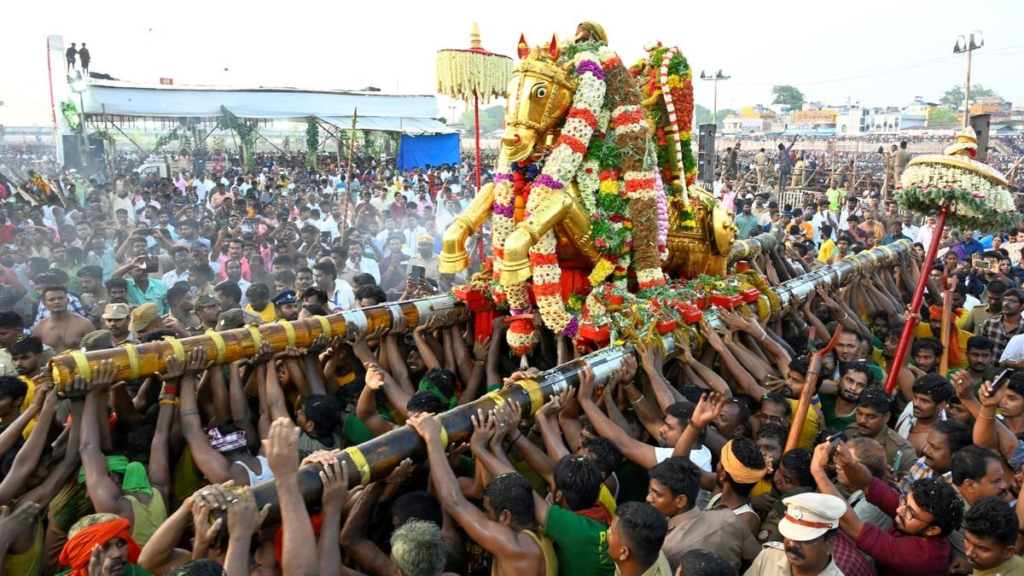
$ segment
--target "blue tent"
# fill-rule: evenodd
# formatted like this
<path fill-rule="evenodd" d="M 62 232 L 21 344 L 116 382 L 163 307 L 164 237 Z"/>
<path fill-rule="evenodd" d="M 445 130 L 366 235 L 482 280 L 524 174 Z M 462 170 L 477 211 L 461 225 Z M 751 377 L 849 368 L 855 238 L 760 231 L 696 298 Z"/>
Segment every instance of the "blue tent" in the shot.
<path fill-rule="evenodd" d="M 435 166 L 447 163 L 456 164 L 461 162 L 459 134 L 447 134 L 425 135 L 415 136 L 402 134 L 397 161 L 398 170 L 409 170 L 417 167 L 421 168 L 428 164 Z"/>

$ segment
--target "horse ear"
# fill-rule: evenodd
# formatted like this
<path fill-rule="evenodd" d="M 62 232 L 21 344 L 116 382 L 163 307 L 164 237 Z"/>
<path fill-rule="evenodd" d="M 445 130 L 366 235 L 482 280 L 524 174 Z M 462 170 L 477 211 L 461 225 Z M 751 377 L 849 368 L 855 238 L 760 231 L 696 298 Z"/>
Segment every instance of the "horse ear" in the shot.
<path fill-rule="evenodd" d="M 529 46 L 525 39 L 525 35 L 521 34 L 518 44 L 518 54 L 520 59 L 524 59 L 528 56 L 529 52 Z"/>
<path fill-rule="evenodd" d="M 559 56 L 560 52 L 558 44 L 557 35 L 554 33 L 551 42 L 549 46 L 549 54 L 552 59 L 557 60 Z"/>

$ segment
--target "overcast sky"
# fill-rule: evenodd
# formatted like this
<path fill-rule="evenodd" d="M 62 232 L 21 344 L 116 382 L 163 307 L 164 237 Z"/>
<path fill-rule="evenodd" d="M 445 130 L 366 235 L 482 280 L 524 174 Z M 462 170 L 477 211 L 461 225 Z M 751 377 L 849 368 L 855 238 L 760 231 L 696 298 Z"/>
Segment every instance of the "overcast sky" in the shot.
<path fill-rule="evenodd" d="M 947 88 L 964 81 L 966 58 L 951 54 L 957 36 L 981 29 L 987 45 L 974 54 L 972 81 L 990 87 L 1012 102 L 1024 104 L 1024 40 L 1017 31 L 1024 13 L 1022 0 L 931 1 L 773 2 L 606 2 L 574 3 L 555 1 L 498 4 L 493 2 L 380 0 L 351 2 L 178 0 L 161 2 L 16 1 L 0 37 L 3 79 L 0 83 L 0 123 L 8 125 L 49 125 L 46 35 L 63 35 L 65 43 L 86 41 L 92 54 L 92 69 L 125 80 L 156 83 L 163 76 L 183 84 L 355 89 L 373 85 L 389 93 L 434 94 L 435 53 L 438 49 L 468 47 L 471 23 L 478 21 L 486 49 L 512 56 L 521 31 L 532 44 L 572 34 L 579 20 L 596 20 L 606 28 L 612 46 L 628 64 L 636 60 L 650 39 L 679 46 L 695 71 L 721 69 L 733 79 L 719 85 L 719 109 L 769 102 L 772 84 L 794 84 L 811 100 L 835 103 L 858 101 L 867 106 L 904 105 L 918 95 L 936 101 Z M 697 103 L 711 108 L 712 82 L 695 82 Z M 439 114 L 450 118 L 449 101 L 439 99 Z M 54 63 L 58 75 L 64 63 Z"/>

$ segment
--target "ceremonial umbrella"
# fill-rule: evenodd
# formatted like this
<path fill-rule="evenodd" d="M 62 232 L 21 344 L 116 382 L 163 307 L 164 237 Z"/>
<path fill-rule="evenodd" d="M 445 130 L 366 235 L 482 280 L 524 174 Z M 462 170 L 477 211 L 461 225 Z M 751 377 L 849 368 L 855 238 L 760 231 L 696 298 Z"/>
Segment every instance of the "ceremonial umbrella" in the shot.
<path fill-rule="evenodd" d="M 937 210 L 936 223 L 910 307 L 912 320 L 905 322 L 886 382 L 886 389 L 890 394 L 895 387 L 910 338 L 915 329 L 926 283 L 937 252 L 944 227 L 948 223 L 954 226 L 972 230 L 989 231 L 1015 224 L 1019 217 L 1005 177 L 992 167 L 974 159 L 977 149 L 977 137 L 972 127 L 965 127 L 956 137 L 956 142 L 945 149 L 943 153 L 918 156 L 909 162 L 901 178 L 901 187 L 895 191 L 895 198 L 901 209 L 919 213 L 929 214 Z"/>
<path fill-rule="evenodd" d="M 438 51 L 436 64 L 437 86 L 438 93 L 468 102 L 472 100 L 474 107 L 475 141 L 475 176 L 477 194 L 481 188 L 479 103 L 482 98 L 486 104 L 492 97 L 501 97 L 505 95 L 512 72 L 512 61 L 510 57 L 486 51 L 481 45 L 479 27 L 474 23 L 471 30 L 471 46 L 467 49 L 446 49 Z M 478 245 L 481 264 L 483 264 L 483 240 L 481 235 Z"/>

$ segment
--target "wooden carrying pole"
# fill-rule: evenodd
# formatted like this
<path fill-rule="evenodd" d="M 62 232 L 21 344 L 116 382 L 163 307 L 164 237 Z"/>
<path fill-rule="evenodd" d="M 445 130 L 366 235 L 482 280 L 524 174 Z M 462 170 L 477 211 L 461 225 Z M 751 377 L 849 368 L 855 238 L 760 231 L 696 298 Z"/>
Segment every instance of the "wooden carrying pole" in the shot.
<path fill-rule="evenodd" d="M 589 365 L 594 373 L 596 388 L 605 385 L 613 371 L 622 369 L 621 360 L 627 354 L 633 354 L 633 348 L 611 346 L 547 371 L 535 380 L 522 380 L 497 392 L 490 393 L 475 401 L 439 415 L 447 444 L 466 440 L 472 432 L 471 416 L 482 410 L 487 411 L 510 399 L 522 404 L 524 416 L 534 414 L 549 398 L 572 386 L 577 386 L 584 366 Z M 359 446 L 347 448 L 338 458 L 348 469 L 350 482 L 363 485 L 386 476 L 403 459 L 414 456 L 421 459 L 425 453 L 421 439 L 412 429 L 402 426 Z M 866 251 L 780 285 L 775 290 L 780 307 L 772 313 L 786 310 L 795 302 L 800 302 L 819 287 L 837 288 L 867 268 L 893 262 L 911 249 L 911 242 L 905 240 Z M 300 468 L 298 472 L 299 487 L 308 506 L 315 508 L 319 505 L 322 488 L 319 477 L 319 464 Z M 258 484 L 252 489 L 258 509 L 270 503 L 272 519 L 279 513 L 276 488 L 272 479 Z M 704 316 L 714 326 L 723 326 L 716 312 L 710 309 Z M 666 354 L 674 354 L 675 344 L 672 335 L 665 335 Z M 757 313 L 755 304 L 745 304 L 749 313 Z M 801 399 L 805 415 L 811 399 Z"/>
<path fill-rule="evenodd" d="M 56 356 L 50 362 L 54 381 L 61 390 L 78 373 L 89 379 L 102 360 L 111 359 L 121 367 L 116 375 L 116 381 L 137 379 L 165 372 L 165 359 L 172 354 L 184 361 L 187 350 L 197 346 L 205 348 L 209 358 L 219 365 L 254 356 L 265 341 L 279 352 L 290 346 L 306 348 L 321 334 L 344 337 L 353 326 L 364 333 L 386 326 L 390 328 L 393 319 L 400 315 L 405 317 L 409 329 L 423 324 L 431 317 L 447 318 L 457 307 L 457 301 L 451 296 L 443 295 L 346 311 L 328 316 L 295 321 L 281 321 L 220 332 L 209 331 L 205 334 L 179 340 L 172 338 L 145 344 L 128 345 L 85 353 L 74 351 Z"/>
<path fill-rule="evenodd" d="M 804 386 L 801 392 L 783 453 L 787 452 L 798 446 L 803 431 L 803 427 L 810 407 L 811 401 L 817 390 L 817 385 L 824 357 L 832 351 L 843 331 L 842 324 L 839 324 L 828 345 L 811 356 L 811 361 L 805 379 Z"/>

